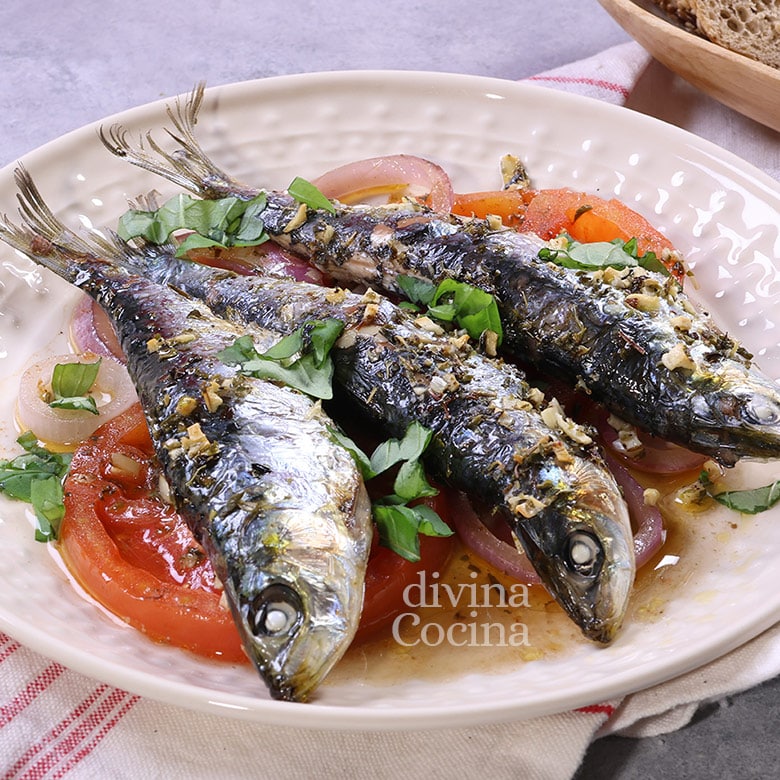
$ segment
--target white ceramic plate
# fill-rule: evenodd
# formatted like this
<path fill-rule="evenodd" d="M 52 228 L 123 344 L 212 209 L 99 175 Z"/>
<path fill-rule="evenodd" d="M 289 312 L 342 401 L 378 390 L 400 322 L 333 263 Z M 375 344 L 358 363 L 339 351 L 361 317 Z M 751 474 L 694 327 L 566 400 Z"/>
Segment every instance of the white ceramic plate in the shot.
<path fill-rule="evenodd" d="M 440 74 L 350 72 L 285 77 L 209 89 L 198 129 L 203 146 L 226 168 L 246 180 L 272 187 L 285 187 L 295 174 L 312 178 L 334 164 L 381 153 L 405 152 L 427 156 L 447 166 L 459 191 L 496 187 L 499 157 L 509 151 L 522 156 L 539 187 L 570 186 L 624 199 L 671 237 L 697 272 L 700 298 L 716 312 L 718 320 L 750 348 L 771 376 L 780 377 L 780 350 L 775 316 L 780 309 L 780 190 L 777 183 L 721 149 L 639 114 L 568 95 L 505 81 Z M 20 504 L 0 502 L 0 627 L 26 645 L 87 675 L 169 703 L 252 720 L 326 728 L 397 729 L 450 726 L 531 717 L 597 702 L 663 681 L 720 656 L 775 623 L 780 616 L 780 594 L 775 567 L 780 551 L 780 515 L 774 511 L 750 520 L 710 511 L 676 535 L 681 564 L 663 568 L 638 590 L 629 624 L 612 647 L 601 649 L 574 637 L 551 612 L 546 629 L 536 618 L 521 659 L 510 665 L 474 659 L 462 648 L 448 648 L 449 673 L 429 673 L 411 657 L 402 674 L 384 675 L 387 658 L 367 656 L 326 682 L 315 702 L 303 705 L 272 702 L 251 670 L 203 662 L 176 650 L 153 645 L 78 595 L 46 546 L 34 542 L 29 518 Z M 63 328 L 75 298 L 72 289 L 2 246 L 0 254 L 0 442 L 4 455 L 14 453 L 13 398 L 20 370 L 31 358 L 66 348 Z M 128 199 L 155 187 L 169 193 L 172 188 L 112 157 L 97 140 L 95 127 L 86 127 L 27 155 L 24 161 L 51 207 L 69 224 L 113 225 Z M 106 119 L 140 132 L 165 125 L 164 103 L 156 103 Z M 0 211 L 15 214 L 13 171 L 0 171 Z M 738 481 L 763 484 L 773 468 L 748 466 L 737 471 Z"/>

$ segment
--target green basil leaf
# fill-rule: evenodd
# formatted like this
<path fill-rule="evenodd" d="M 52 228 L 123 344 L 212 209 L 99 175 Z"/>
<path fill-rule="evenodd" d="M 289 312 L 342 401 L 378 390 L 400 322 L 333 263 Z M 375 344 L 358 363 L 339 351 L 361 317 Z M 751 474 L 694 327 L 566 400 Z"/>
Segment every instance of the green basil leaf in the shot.
<path fill-rule="evenodd" d="M 428 482 L 424 469 L 419 460 L 414 459 L 405 461 L 401 466 L 395 479 L 393 487 L 395 494 L 406 501 L 410 501 L 418 498 L 437 495 L 439 491 Z"/>
<path fill-rule="evenodd" d="M 28 431 L 16 440 L 27 452 L 12 459 L 0 461 L 0 491 L 11 498 L 32 504 L 35 513 L 38 526 L 35 537 L 38 541 L 47 541 L 54 538 L 60 521 L 65 512 L 62 497 L 62 480 L 66 475 L 72 459 L 70 453 L 52 453 L 40 446 L 32 433 Z"/>
<path fill-rule="evenodd" d="M 101 358 L 93 363 L 85 363 L 77 362 L 58 364 L 54 367 L 51 384 L 53 392 L 56 398 L 69 398 L 86 395 L 95 383 L 101 363 Z"/>
<path fill-rule="evenodd" d="M 227 365 L 240 365 L 251 360 L 257 359 L 259 355 L 255 349 L 251 336 L 245 335 L 236 339 L 233 344 L 217 353 L 217 358 Z"/>
<path fill-rule="evenodd" d="M 327 318 L 327 319 L 315 322 L 308 332 L 308 339 L 311 351 L 316 365 L 323 365 L 328 358 L 331 350 L 333 346 L 343 331 L 344 324 L 341 320 L 334 318 Z"/>
<path fill-rule="evenodd" d="M 58 532 L 60 523 L 65 513 L 62 484 L 60 479 L 54 475 L 48 478 L 34 480 L 31 484 L 31 503 L 37 520 L 36 541 L 48 541 L 56 537 Z"/>
<path fill-rule="evenodd" d="M 377 475 L 371 467 L 369 456 L 349 437 L 339 430 L 331 427 L 328 428 L 330 435 L 334 441 L 345 449 L 352 455 L 353 459 L 358 467 L 364 480 L 368 481 Z"/>
<path fill-rule="evenodd" d="M 215 247 L 224 247 L 224 245 L 220 242 L 193 232 L 187 235 L 178 245 L 174 256 L 177 258 L 184 258 L 190 251 L 198 249 L 209 249 Z"/>
<path fill-rule="evenodd" d="M 446 322 L 451 322 L 455 321 L 458 313 L 455 305 L 451 303 L 446 303 L 432 306 L 426 311 L 427 315 L 435 319 Z"/>
<path fill-rule="evenodd" d="M 263 359 L 244 364 L 242 371 L 257 378 L 275 381 L 298 390 L 314 398 L 326 400 L 333 398 L 332 383 L 333 368 L 331 360 L 324 365 L 316 365 L 312 355 L 305 355 L 287 367 L 273 360 Z"/>
<path fill-rule="evenodd" d="M 419 560 L 419 533 L 434 536 L 447 536 L 454 533 L 431 507 L 423 504 L 408 507 L 408 502 L 419 498 L 438 494 L 438 490 L 429 484 L 419 459 L 429 444 L 433 432 L 414 421 L 401 439 L 392 439 L 380 444 L 369 458 L 351 439 L 335 429 L 329 429 L 334 440 L 350 452 L 366 480 L 371 479 L 400 463 L 393 487 L 395 492 L 373 502 L 373 515 L 379 534 L 380 543 L 410 561 Z"/>
<path fill-rule="evenodd" d="M 315 398 L 330 399 L 333 395 L 332 387 L 333 363 L 329 353 L 344 328 L 343 322 L 334 318 L 321 321 L 311 321 L 282 339 L 262 354 L 257 353 L 250 336 L 242 336 L 231 345 L 218 353 L 218 357 L 226 364 L 239 365 L 241 373 L 259 378 L 282 383 Z"/>
<path fill-rule="evenodd" d="M 483 290 L 452 279 L 445 279 L 437 286 L 428 311 L 428 315 L 444 321 L 453 321 L 468 332 L 471 337 L 478 338 L 487 330 L 495 332 L 500 345 L 503 335 L 503 331 L 497 304 L 494 297 Z"/>
<path fill-rule="evenodd" d="M 567 239 L 567 247 L 559 249 L 543 248 L 538 253 L 539 258 L 567 268 L 583 270 L 596 270 L 608 267 L 618 268 L 618 269 L 638 266 L 667 276 L 671 273 L 652 251 L 642 255 L 638 254 L 637 238 L 632 238 L 627 241 L 616 239 L 610 242 L 606 241 L 583 243 L 574 240 L 564 234 L 561 235 Z"/>
<path fill-rule="evenodd" d="M 261 216 L 267 205 L 267 198 L 265 193 L 261 193 L 251 200 L 247 201 L 234 235 L 233 241 L 237 245 L 252 245 L 264 242 L 267 237 L 264 230 L 264 225 Z"/>
<path fill-rule="evenodd" d="M 410 507 L 391 505 L 382 505 L 374 504 L 373 515 L 379 534 L 380 544 L 392 550 L 405 559 L 413 562 L 420 561 L 420 548 L 418 532 L 419 522 L 418 516 Z"/>
<path fill-rule="evenodd" d="M 719 503 L 733 510 L 746 514 L 758 514 L 775 506 L 780 500 L 780 479 L 768 485 L 753 489 L 741 490 L 728 490 L 717 493 L 713 493 L 708 490 L 708 494 Z M 704 482 L 705 486 L 712 483 Z"/>
<path fill-rule="evenodd" d="M 401 461 L 416 460 L 422 455 L 431 439 L 432 431 L 415 421 L 409 425 L 402 439 L 391 439 L 379 445 L 372 454 L 370 459 L 371 467 L 377 474 L 382 473 Z"/>
<path fill-rule="evenodd" d="M 436 293 L 437 286 L 430 281 L 413 277 L 401 275 L 397 277 L 397 282 L 404 294 L 410 302 L 427 306 L 431 304 Z"/>
<path fill-rule="evenodd" d="M 328 198 L 326 198 L 318 188 L 308 181 L 299 177 L 295 177 L 287 189 L 289 195 L 299 202 L 304 204 L 313 209 L 325 210 L 331 213 L 335 213 L 336 209 Z"/>
<path fill-rule="evenodd" d="M 653 272 L 659 273 L 665 276 L 670 276 L 671 274 L 670 270 L 657 256 L 654 252 L 649 251 L 638 258 L 639 265 L 646 270 Z"/>
<path fill-rule="evenodd" d="M 421 503 L 412 507 L 418 518 L 418 532 L 427 536 L 438 537 L 445 537 L 452 536 L 454 532 L 430 506 Z"/>
<path fill-rule="evenodd" d="M 125 240 L 139 237 L 156 244 L 166 243 L 174 232 L 181 230 L 192 231 L 193 235 L 187 237 L 177 251 L 177 256 L 181 256 L 191 249 L 217 246 L 222 247 L 256 245 L 268 240 L 260 216 L 268 203 L 264 192 L 251 199 L 245 200 L 233 196 L 212 200 L 202 200 L 187 194 L 177 194 L 155 211 L 128 210 L 120 219 L 117 233 Z"/>
<path fill-rule="evenodd" d="M 49 402 L 49 407 L 78 411 L 84 411 L 95 415 L 99 414 L 96 402 L 94 398 L 90 396 L 78 396 L 74 397 L 57 398 Z"/>
<path fill-rule="evenodd" d="M 265 352 L 258 356 L 261 359 L 265 359 L 277 361 L 282 361 L 290 359 L 302 352 L 304 347 L 303 328 L 300 328 L 292 333 L 284 337 Z"/>

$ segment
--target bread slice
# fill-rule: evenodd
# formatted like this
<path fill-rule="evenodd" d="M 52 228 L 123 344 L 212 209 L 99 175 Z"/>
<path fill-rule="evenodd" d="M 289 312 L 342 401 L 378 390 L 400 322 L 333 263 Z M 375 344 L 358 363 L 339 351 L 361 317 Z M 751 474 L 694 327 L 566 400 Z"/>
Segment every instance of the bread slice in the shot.
<path fill-rule="evenodd" d="M 734 51 L 753 58 L 776 68 L 780 68 L 780 0 L 736 0 L 732 2 L 725 0 L 695 0 L 695 14 L 698 27 L 710 40 Z"/>
<path fill-rule="evenodd" d="M 776 68 L 780 68 L 780 0 L 652 0 L 654 4 L 679 21 L 688 29 L 699 34 L 717 44 Z"/>
<path fill-rule="evenodd" d="M 655 4 L 669 15 L 676 18 L 687 28 L 696 31 L 697 29 L 695 12 L 696 0 L 654 0 Z"/>

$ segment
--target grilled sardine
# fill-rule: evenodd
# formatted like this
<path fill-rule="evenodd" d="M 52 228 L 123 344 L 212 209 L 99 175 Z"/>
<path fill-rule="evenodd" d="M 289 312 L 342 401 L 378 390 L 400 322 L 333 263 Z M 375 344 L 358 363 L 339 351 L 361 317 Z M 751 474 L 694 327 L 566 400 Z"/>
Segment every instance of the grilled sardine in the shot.
<path fill-rule="evenodd" d="M 539 252 L 546 244 L 536 237 L 493 225 L 492 221 L 432 213 L 423 206 L 408 202 L 383 206 L 346 206 L 336 203 L 334 213 L 306 207 L 284 192 L 267 192 L 267 207 L 258 215 L 273 240 L 303 256 L 342 284 L 364 283 L 387 293 L 400 294 L 398 275 L 413 275 L 436 282 L 450 277 L 488 291 L 496 297 L 502 315 L 506 348 L 549 374 L 581 388 L 623 420 L 664 439 L 705 454 L 727 466 L 744 457 L 763 459 L 780 457 L 780 393 L 777 385 L 752 365 L 750 356 L 706 314 L 698 310 L 675 280 L 643 269 L 629 269 L 619 274 L 568 269 L 539 257 Z M 202 96 L 199 86 L 186 102 L 169 111 L 180 150 L 167 154 L 147 135 L 151 151 L 132 147 L 120 127 L 102 136 L 105 145 L 115 153 L 208 199 L 232 195 L 250 199 L 261 190 L 234 181 L 203 154 L 193 133 Z"/>
<path fill-rule="evenodd" d="M 348 402 L 394 437 L 400 437 L 414 421 L 434 432 L 424 458 L 429 472 L 438 479 L 479 499 L 500 511 L 548 589 L 589 639 L 606 643 L 614 638 L 623 620 L 634 577 L 633 542 L 628 514 L 618 487 L 602 461 L 588 431 L 563 416 L 555 401 L 547 402 L 539 390 L 530 387 L 516 366 L 487 358 L 473 348 L 464 333 L 444 334 L 430 319 L 418 318 L 370 290 L 363 295 L 289 280 L 238 275 L 173 257 L 173 249 L 148 245 L 136 249 L 123 244 L 125 262 L 151 278 L 205 301 L 214 311 L 252 329 L 258 325 L 287 335 L 307 321 L 334 318 L 344 323 L 344 330 L 332 353 L 335 367 L 334 379 Z"/>
<path fill-rule="evenodd" d="M 242 375 L 217 357 L 242 331 L 214 314 L 205 305 L 117 266 L 109 245 L 89 243 L 64 228 L 47 209 L 26 172 L 18 171 L 24 227 L 0 220 L 0 238 L 92 296 L 105 309 L 116 330 L 148 422 L 154 447 L 180 512 L 206 550 L 222 583 L 246 650 L 275 698 L 305 701 L 350 644 L 357 627 L 362 605 L 363 581 L 371 538 L 370 506 L 361 477 L 350 454 L 332 440 L 332 422 L 316 402 L 294 390 Z M 279 340 L 277 335 L 265 332 L 266 347 Z"/>

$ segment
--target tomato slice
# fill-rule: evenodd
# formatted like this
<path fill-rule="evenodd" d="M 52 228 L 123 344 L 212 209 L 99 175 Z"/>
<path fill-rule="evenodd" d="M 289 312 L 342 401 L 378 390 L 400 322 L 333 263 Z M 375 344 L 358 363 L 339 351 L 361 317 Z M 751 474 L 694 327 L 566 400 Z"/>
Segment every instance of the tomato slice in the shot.
<path fill-rule="evenodd" d="M 521 229 L 536 234 L 545 239 L 552 239 L 564 232 L 568 233 L 572 238 L 583 243 L 608 242 L 618 239 L 625 241 L 636 238 L 639 255 L 653 251 L 679 281 L 683 280 L 685 273 L 681 262 L 668 254 L 674 251 L 673 244 L 641 215 L 617 199 L 606 200 L 594 195 L 565 189 L 539 190 L 526 208 Z"/>
<path fill-rule="evenodd" d="M 119 618 L 156 640 L 181 647 L 201 655 L 233 662 L 247 662 L 231 613 L 220 603 L 222 594 L 211 566 L 201 546 L 194 539 L 181 517 L 156 495 L 159 471 L 156 465 L 146 423 L 138 404 L 125 414 L 108 422 L 76 450 L 65 486 L 65 515 L 59 531 L 59 548 L 68 569 L 89 594 Z"/>
<path fill-rule="evenodd" d="M 459 215 L 484 219 L 491 215 L 500 217 L 503 223 L 508 226 L 517 227 L 522 223 L 524 213 L 536 193 L 528 190 L 506 189 L 508 190 L 486 191 L 456 194 L 452 208 L 452 212 Z"/>
<path fill-rule="evenodd" d="M 65 486 L 65 515 L 59 531 L 59 548 L 66 566 L 82 587 L 105 608 L 152 639 L 184 648 L 198 654 L 231 662 L 247 662 L 231 613 L 220 604 L 222 594 L 207 556 L 175 509 L 160 499 L 157 488 L 160 473 L 140 405 L 135 405 L 124 415 L 107 423 L 76 450 Z M 417 579 L 419 571 L 440 571 L 453 551 L 453 538 L 421 537 L 421 561 L 413 564 L 374 542 L 367 571 L 364 607 L 356 639 L 360 641 L 375 635 L 405 609 L 403 590 Z M 445 491 L 427 501 L 446 522 L 448 509 Z"/>
<path fill-rule="evenodd" d="M 562 188 L 539 190 L 503 190 L 457 194 L 452 209 L 453 213 L 484 218 L 490 214 L 500 216 L 505 225 L 538 235 L 547 241 L 565 232 L 581 243 L 608 242 L 618 239 L 626 241 L 636 237 L 638 254 L 654 252 L 680 282 L 684 277 L 684 269 L 679 261 L 665 260 L 674 249 L 672 243 L 643 217 L 618 199 L 607 200 L 587 193 Z"/>

